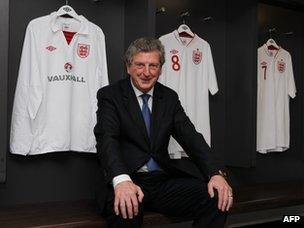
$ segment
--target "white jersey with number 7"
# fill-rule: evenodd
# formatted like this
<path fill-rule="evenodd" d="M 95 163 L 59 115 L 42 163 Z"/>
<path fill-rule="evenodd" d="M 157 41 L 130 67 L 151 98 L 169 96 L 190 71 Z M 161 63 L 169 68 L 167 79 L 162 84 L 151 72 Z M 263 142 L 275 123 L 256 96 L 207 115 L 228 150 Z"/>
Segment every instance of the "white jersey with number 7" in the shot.
<path fill-rule="evenodd" d="M 257 84 L 258 82 L 257 103 L 257 151 L 264 154 L 270 152 L 278 152 L 286 150 L 289 148 L 290 136 L 289 130 L 290 126 L 289 107 L 289 97 L 294 98 L 296 94 L 296 89 L 294 80 L 291 56 L 287 51 L 282 48 L 278 50 L 269 50 L 266 44 L 258 48 L 258 60 L 257 65 L 258 77 Z"/>

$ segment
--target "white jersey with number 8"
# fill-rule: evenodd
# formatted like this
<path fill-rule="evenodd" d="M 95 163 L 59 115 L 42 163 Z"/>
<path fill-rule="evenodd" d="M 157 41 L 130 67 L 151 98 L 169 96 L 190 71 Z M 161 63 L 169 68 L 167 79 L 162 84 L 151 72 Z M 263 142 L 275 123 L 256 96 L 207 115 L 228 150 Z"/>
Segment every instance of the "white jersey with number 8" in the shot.
<path fill-rule="evenodd" d="M 196 128 L 197 131 L 201 133 L 209 146 L 211 145 L 209 108 L 209 90 L 212 95 L 218 92 L 218 88 L 210 46 L 207 42 L 199 37 L 195 33 L 194 38 L 180 37 L 177 31 L 174 31 L 159 38 L 165 48 L 166 56 L 166 61 L 162 69 L 162 73 L 158 81 L 174 90 L 178 93 L 181 103 L 186 113 Z M 179 158 L 186 155 L 180 145 L 171 137 L 168 150 L 171 158 Z"/>

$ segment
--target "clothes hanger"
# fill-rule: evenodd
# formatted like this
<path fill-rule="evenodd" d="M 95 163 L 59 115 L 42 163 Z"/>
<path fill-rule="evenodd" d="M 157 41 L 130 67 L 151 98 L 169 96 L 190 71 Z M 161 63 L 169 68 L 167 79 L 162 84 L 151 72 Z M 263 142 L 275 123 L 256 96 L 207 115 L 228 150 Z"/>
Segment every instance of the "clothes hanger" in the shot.
<path fill-rule="evenodd" d="M 274 28 L 270 29 L 269 30 L 269 38 L 266 43 L 266 45 L 269 51 L 270 50 L 279 50 L 280 48 L 279 46 L 272 37 L 272 32 L 276 31 L 276 29 Z"/>
<path fill-rule="evenodd" d="M 266 43 L 268 49 L 271 50 L 278 50 L 280 48 L 274 40 L 275 39 L 270 38 Z"/>
<path fill-rule="evenodd" d="M 68 5 L 68 1 L 66 0 L 66 4 L 59 8 L 59 10 L 57 12 L 57 17 L 64 17 L 73 18 L 79 21 L 81 21 L 79 16 L 76 12 L 72 7 Z"/>
<path fill-rule="evenodd" d="M 194 38 L 192 37 L 194 37 L 194 33 L 193 33 L 188 25 L 187 26 L 185 22 L 185 18 L 186 16 L 190 16 L 190 15 L 188 11 L 183 13 L 179 16 L 182 18 L 182 23 L 177 30 L 180 37 Z"/>
<path fill-rule="evenodd" d="M 184 37 L 193 38 L 194 36 L 194 34 L 189 27 L 190 26 L 188 26 L 185 24 L 181 24 L 177 30 L 180 37 Z"/>

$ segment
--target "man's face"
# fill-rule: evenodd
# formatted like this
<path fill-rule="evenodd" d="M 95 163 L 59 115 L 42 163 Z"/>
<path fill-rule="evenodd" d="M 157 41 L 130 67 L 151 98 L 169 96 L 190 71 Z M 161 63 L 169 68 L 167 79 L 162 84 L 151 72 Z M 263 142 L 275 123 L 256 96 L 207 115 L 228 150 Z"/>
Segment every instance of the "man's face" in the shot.
<path fill-rule="evenodd" d="M 140 52 L 136 54 L 133 56 L 133 60 L 130 66 L 127 66 L 127 71 L 130 76 L 132 81 L 136 88 L 145 93 L 152 89 L 153 85 L 154 86 L 158 79 L 161 73 L 160 58 L 159 53 L 156 51 L 153 51 L 149 52 Z"/>

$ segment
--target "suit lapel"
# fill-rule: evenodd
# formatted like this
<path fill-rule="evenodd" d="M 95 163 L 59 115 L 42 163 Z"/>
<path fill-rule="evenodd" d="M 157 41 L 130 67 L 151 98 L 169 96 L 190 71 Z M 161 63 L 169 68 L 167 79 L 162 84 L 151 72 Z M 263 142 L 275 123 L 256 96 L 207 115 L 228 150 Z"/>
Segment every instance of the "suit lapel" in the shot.
<path fill-rule="evenodd" d="M 148 144 L 150 144 L 150 140 L 149 139 L 144 121 L 140 107 L 134 91 L 133 89 L 129 78 L 128 78 L 123 81 L 121 88 L 123 93 L 124 104 L 131 117 L 141 132 L 145 139 Z"/>
<path fill-rule="evenodd" d="M 159 85 L 159 83 L 156 83 L 154 87 L 153 99 L 152 114 L 152 123 L 151 136 L 152 148 L 154 148 L 156 141 L 157 143 L 157 138 L 161 120 L 165 109 L 165 103 L 163 97 L 163 93 L 162 89 Z"/>

